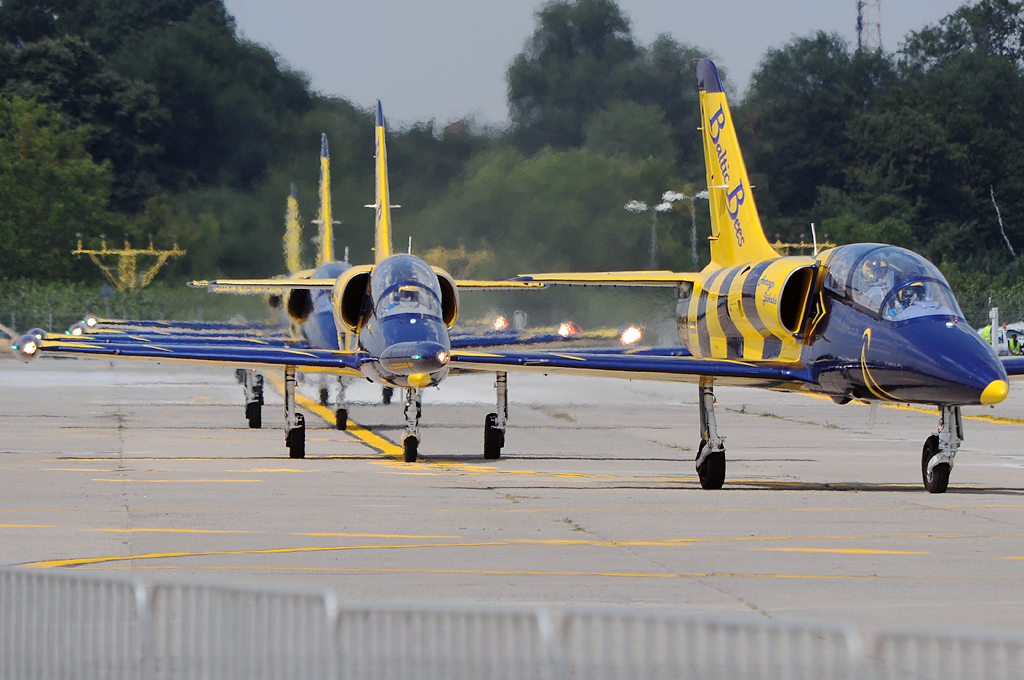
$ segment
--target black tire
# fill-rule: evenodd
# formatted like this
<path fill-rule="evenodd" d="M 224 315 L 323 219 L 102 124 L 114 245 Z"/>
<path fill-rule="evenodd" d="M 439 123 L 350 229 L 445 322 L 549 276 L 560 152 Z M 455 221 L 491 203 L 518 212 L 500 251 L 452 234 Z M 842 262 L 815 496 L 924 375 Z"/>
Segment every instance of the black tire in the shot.
<path fill-rule="evenodd" d="M 933 435 L 925 440 L 922 452 L 922 476 L 925 488 L 931 493 L 944 493 L 947 489 L 951 470 L 949 464 L 943 463 L 936 465 L 933 469 L 930 476 L 928 472 L 928 465 L 930 461 L 939 451 L 939 439 L 937 435 Z"/>
<path fill-rule="evenodd" d="M 714 490 L 721 489 L 724 485 L 726 470 L 726 466 L 725 451 L 710 453 L 702 464 L 696 467 L 697 474 L 702 488 L 708 490 Z M 702 451 L 708 445 L 707 441 L 702 439 L 698 449 L 697 459 L 699 459 Z"/>
<path fill-rule="evenodd" d="M 262 425 L 261 407 L 259 402 L 251 402 L 246 404 L 245 413 L 249 428 L 254 429 L 260 429 Z"/>
<path fill-rule="evenodd" d="M 404 462 L 410 463 L 412 462 L 416 462 L 418 457 L 418 446 L 419 440 L 413 436 L 408 436 L 403 440 L 404 456 Z"/>
<path fill-rule="evenodd" d="M 382 392 L 382 403 L 385 405 L 390 405 L 392 401 L 394 391 L 392 387 L 383 387 Z"/>
<path fill-rule="evenodd" d="M 500 459 L 501 451 L 504 445 L 504 431 L 494 427 L 497 417 L 497 413 L 490 413 L 485 417 L 484 438 L 484 459 Z"/>
<path fill-rule="evenodd" d="M 347 430 L 347 419 L 348 413 L 346 408 L 339 408 L 335 410 L 336 422 L 336 428 L 339 430 Z"/>
<path fill-rule="evenodd" d="M 301 459 L 305 457 L 305 426 L 303 414 L 296 414 L 297 422 L 297 426 L 286 433 L 286 444 L 289 451 L 290 458 L 297 459 Z"/>

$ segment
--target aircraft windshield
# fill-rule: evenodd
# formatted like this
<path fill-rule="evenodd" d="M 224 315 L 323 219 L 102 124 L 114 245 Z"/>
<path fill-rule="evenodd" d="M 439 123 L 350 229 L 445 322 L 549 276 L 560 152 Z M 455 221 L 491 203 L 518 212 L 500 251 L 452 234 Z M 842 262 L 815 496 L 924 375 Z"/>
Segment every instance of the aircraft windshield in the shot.
<path fill-rule="evenodd" d="M 371 286 L 376 302 L 376 313 L 380 317 L 401 313 L 414 313 L 441 317 L 440 288 L 436 275 L 430 267 L 420 259 L 409 256 L 394 256 L 375 267 L 371 276 Z"/>
<path fill-rule="evenodd" d="M 902 248 L 872 244 L 839 247 L 830 259 L 826 287 L 855 304 L 886 319 L 897 321 L 930 315 L 963 316 L 948 285 L 937 268 L 919 255 Z"/>

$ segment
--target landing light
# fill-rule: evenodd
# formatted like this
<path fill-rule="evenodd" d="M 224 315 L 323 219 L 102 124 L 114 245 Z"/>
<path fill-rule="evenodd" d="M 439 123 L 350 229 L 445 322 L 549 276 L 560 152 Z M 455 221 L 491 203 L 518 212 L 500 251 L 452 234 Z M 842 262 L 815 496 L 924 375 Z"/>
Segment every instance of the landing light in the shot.
<path fill-rule="evenodd" d="M 557 331 L 558 335 L 564 338 L 572 336 L 580 333 L 580 329 L 577 325 L 570 321 L 568 321 L 560 324 Z"/>
<path fill-rule="evenodd" d="M 437 361 L 442 365 L 448 363 L 450 356 L 448 352 L 444 350 L 437 351 L 436 357 Z"/>
<path fill-rule="evenodd" d="M 499 331 L 504 330 L 508 328 L 508 321 L 505 316 L 500 315 L 492 322 L 492 327 L 495 331 Z"/>
<path fill-rule="evenodd" d="M 635 326 L 631 326 L 623 330 L 620 336 L 620 342 L 625 345 L 632 345 L 638 343 L 642 338 L 642 333 L 641 329 Z"/>

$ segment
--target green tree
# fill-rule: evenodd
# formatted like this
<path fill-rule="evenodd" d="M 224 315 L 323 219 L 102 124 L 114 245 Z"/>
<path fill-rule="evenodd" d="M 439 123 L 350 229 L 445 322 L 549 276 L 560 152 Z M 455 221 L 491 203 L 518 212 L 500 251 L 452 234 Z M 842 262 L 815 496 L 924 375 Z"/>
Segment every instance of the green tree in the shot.
<path fill-rule="evenodd" d="M 140 210 L 145 200 L 158 191 L 156 170 L 161 149 L 160 139 L 169 121 L 169 112 L 160 106 L 155 88 L 141 81 L 124 77 L 105 68 L 105 60 L 79 37 L 61 36 L 27 44 L 20 48 L 0 44 L 0 96 L 37 100 L 60 112 L 71 125 L 88 125 L 91 132 L 87 148 L 96 160 L 110 160 L 114 174 L 112 205 L 117 209 L 130 212 Z"/>
<path fill-rule="evenodd" d="M 621 155 L 638 160 L 657 158 L 672 164 L 675 160 L 675 152 L 672 136 L 672 128 L 665 120 L 665 112 L 656 105 L 643 105 L 632 102 L 614 102 L 611 106 L 593 115 L 586 126 L 586 149 L 609 156 Z"/>
<path fill-rule="evenodd" d="M 116 52 L 132 35 L 156 27 L 165 27 L 178 22 L 187 21 L 197 8 L 223 6 L 222 0 L 5 0 L 0 6 L 0 36 L 19 44 L 34 42 L 44 38 L 68 35 L 82 38 L 101 54 L 106 55 Z"/>
<path fill-rule="evenodd" d="M 535 151 L 546 146 L 562 149 L 582 146 L 586 119 L 615 99 L 621 99 L 632 76 L 639 51 L 632 38 L 627 20 L 613 0 L 559 0 L 545 5 L 537 12 L 537 27 L 525 51 L 514 59 L 507 72 L 509 106 L 517 137 L 524 150 Z"/>
<path fill-rule="evenodd" d="M 666 162 L 650 159 L 639 162 L 622 156 L 608 157 L 584 149 L 561 152 L 546 150 L 528 158 L 512 148 L 488 152 L 471 160 L 464 180 L 453 183 L 441 198 L 406 223 L 396 223 L 396 242 L 410 232 L 423 242 L 422 251 L 436 245 L 494 251 L 494 269 L 482 274 L 506 277 L 532 268 L 580 271 L 646 267 L 648 260 L 650 217 L 627 212 L 623 207 L 629 199 L 648 197 L 671 186 L 671 168 Z M 678 217 L 668 212 L 660 222 L 663 243 L 680 242 Z M 666 266 L 676 266 L 676 254 L 662 262 Z"/>
<path fill-rule="evenodd" d="M 170 121 L 161 137 L 160 180 L 163 185 L 178 188 L 199 184 L 208 185 L 221 183 L 238 188 L 250 188 L 264 176 L 286 136 L 283 131 L 296 124 L 312 103 L 306 76 L 281 68 L 276 56 L 264 48 L 237 38 L 232 21 L 221 3 L 211 3 L 195 9 L 189 20 L 134 33 L 111 59 L 112 66 L 119 74 L 153 84 L 162 104 L 170 113 Z"/>
<path fill-rule="evenodd" d="M 84 127 L 64 129 L 60 115 L 50 113 L 45 106 L 16 98 L 11 101 L 0 98 L 0 278 L 61 279 L 92 275 L 89 265 L 71 255 L 79 232 L 87 237 L 118 228 L 120 221 L 106 208 L 112 180 L 109 163 L 96 164 L 85 150 L 90 131 Z"/>

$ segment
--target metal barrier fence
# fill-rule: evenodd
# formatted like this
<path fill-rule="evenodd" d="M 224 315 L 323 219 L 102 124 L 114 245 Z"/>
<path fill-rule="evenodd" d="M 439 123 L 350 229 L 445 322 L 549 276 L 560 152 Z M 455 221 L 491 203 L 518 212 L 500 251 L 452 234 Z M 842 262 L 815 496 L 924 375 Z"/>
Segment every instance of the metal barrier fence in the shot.
<path fill-rule="evenodd" d="M 796 623 L 605 607 L 339 605 L 331 592 L 160 581 L 147 584 L 133 579 L 64 572 L 0 569 L 0 680 L 140 678 L 144 680 L 202 679 L 375 680 L 587 680 L 695 678 L 699 679 L 820 680 L 972 679 L 1024 679 L 1024 636 L 939 633 L 886 629 L 875 634 L 869 647 L 858 630 L 842 624 Z"/>

